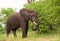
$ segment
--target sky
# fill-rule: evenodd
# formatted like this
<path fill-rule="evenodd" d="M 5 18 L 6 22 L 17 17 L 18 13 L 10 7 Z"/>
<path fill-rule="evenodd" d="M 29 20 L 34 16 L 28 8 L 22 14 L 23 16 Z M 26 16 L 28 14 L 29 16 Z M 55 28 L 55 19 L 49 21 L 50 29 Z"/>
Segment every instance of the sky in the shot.
<path fill-rule="evenodd" d="M 16 9 L 17 13 L 22 7 L 23 9 L 24 4 L 27 4 L 27 0 L 0 0 L 0 9 L 3 8 L 14 8 L 12 9 L 18 8 Z"/>

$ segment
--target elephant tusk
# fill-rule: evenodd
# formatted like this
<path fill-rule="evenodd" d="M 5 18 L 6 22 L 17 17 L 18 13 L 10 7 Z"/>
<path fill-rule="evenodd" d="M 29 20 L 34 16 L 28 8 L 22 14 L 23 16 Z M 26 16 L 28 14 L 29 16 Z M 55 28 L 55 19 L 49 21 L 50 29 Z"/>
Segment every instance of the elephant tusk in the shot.
<path fill-rule="evenodd" d="M 34 24 L 37 25 L 37 24 L 34 20 Z"/>

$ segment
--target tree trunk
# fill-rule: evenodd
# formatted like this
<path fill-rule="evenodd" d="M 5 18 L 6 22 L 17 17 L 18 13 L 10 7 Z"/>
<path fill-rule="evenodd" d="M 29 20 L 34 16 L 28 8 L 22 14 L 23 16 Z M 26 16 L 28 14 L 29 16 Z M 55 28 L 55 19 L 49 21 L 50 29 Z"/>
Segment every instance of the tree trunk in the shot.
<path fill-rule="evenodd" d="M 27 0 L 29 5 L 31 3 L 35 1 L 33 0 Z"/>

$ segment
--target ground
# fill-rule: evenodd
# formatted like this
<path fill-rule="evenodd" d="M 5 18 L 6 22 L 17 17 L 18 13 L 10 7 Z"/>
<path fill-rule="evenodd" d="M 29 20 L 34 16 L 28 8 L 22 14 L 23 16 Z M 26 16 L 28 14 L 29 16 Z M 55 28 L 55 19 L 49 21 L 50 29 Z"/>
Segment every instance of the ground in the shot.
<path fill-rule="evenodd" d="M 17 37 L 14 37 L 12 33 L 8 36 L 10 37 L 8 37 L 7 38 L 5 34 L 1 34 L 0 37 L 0 41 L 60 41 L 60 34 L 57 33 L 53 34 L 47 34 L 37 35 L 34 31 L 33 33 L 31 32 L 28 33 L 27 38 L 22 39 L 22 36 L 21 32 L 17 32 Z"/>

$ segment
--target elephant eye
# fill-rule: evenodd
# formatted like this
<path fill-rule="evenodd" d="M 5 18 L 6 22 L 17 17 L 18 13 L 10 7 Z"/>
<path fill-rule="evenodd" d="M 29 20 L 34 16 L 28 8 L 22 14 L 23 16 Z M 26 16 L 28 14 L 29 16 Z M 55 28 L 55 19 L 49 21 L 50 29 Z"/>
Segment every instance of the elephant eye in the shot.
<path fill-rule="evenodd" d="M 33 15 L 32 15 L 31 18 L 35 16 Z"/>

